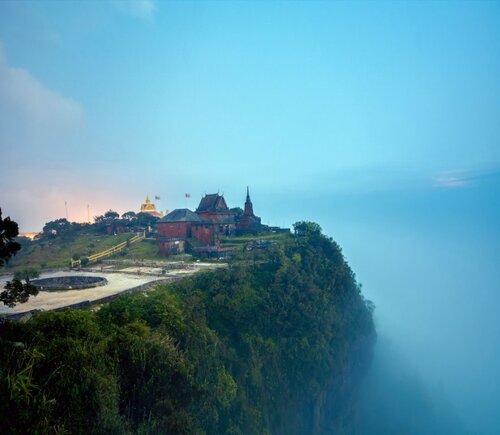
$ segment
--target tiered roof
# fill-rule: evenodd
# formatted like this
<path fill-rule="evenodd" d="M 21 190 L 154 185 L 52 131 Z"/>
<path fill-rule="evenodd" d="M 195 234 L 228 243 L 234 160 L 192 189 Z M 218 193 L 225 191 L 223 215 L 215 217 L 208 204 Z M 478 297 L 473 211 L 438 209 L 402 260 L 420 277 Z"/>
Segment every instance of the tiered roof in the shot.
<path fill-rule="evenodd" d="M 204 196 L 201 200 L 196 212 L 208 212 L 212 213 L 221 212 L 228 212 L 229 210 L 227 205 L 223 196 L 218 194 L 209 194 Z"/>

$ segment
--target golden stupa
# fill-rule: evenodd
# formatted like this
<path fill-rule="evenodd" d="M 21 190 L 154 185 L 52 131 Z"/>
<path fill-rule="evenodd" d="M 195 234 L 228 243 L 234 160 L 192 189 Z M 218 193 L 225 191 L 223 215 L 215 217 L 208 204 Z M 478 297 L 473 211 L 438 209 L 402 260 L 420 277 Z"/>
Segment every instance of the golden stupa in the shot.
<path fill-rule="evenodd" d="M 155 204 L 150 201 L 149 196 L 148 194 L 145 201 L 145 202 L 141 204 L 140 212 L 149 214 L 153 216 L 161 218 L 163 215 L 162 213 L 157 211 L 156 208 Z"/>

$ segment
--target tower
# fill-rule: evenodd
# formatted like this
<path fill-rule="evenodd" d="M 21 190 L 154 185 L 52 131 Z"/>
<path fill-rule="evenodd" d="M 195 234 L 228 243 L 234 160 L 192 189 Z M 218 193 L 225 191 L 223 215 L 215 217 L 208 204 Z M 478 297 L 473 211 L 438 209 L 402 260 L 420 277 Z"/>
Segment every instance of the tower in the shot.
<path fill-rule="evenodd" d="M 249 188 L 247 185 L 247 189 L 246 200 L 244 206 L 244 212 L 239 218 L 237 225 L 237 234 L 257 234 L 261 229 L 261 219 L 254 215 L 253 206 L 250 196 L 249 192 Z"/>
<path fill-rule="evenodd" d="M 244 207 L 244 214 L 249 216 L 253 216 L 254 215 L 252 202 L 251 201 L 249 193 L 249 188 L 247 185 L 247 192 L 246 199 Z"/>

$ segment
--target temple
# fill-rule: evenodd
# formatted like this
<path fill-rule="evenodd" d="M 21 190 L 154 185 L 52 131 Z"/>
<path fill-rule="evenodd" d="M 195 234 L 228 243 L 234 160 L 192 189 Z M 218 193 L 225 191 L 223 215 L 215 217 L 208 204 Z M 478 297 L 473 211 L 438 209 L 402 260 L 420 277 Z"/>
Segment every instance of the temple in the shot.
<path fill-rule="evenodd" d="M 195 212 L 188 209 L 176 209 L 158 221 L 157 227 L 158 233 L 157 239 L 160 251 L 163 255 L 179 254 L 188 251 L 209 256 L 213 254 L 217 256 L 224 255 L 227 249 L 220 246 L 219 238 L 245 234 L 256 234 L 270 228 L 261 224 L 261 219 L 254 214 L 252 202 L 250 198 L 249 188 L 247 186 L 246 199 L 243 211 L 239 209 L 229 209 L 223 195 L 215 194 L 203 195 Z"/>
<path fill-rule="evenodd" d="M 162 213 L 157 211 L 156 208 L 155 204 L 150 201 L 149 196 L 148 194 L 145 201 L 145 202 L 141 204 L 140 211 L 140 212 L 149 214 L 149 215 L 160 218 L 164 215 Z"/>

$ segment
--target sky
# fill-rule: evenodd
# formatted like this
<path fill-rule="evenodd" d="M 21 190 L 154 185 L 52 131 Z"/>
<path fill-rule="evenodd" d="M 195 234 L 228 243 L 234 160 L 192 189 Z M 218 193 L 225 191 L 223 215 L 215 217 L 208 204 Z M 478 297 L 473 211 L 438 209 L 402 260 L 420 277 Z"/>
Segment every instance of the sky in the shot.
<path fill-rule="evenodd" d="M 457 189 L 495 177 L 500 169 L 500 25 L 499 2 L 160 2 L 144 0 L 96 2 L 2 1 L 0 5 L 0 144 L 3 164 L 0 176 L 2 212 L 20 223 L 21 231 L 39 231 L 46 221 L 65 216 L 64 202 L 68 202 L 69 220 L 86 220 L 88 203 L 92 217 L 111 208 L 121 212 L 138 209 L 146 194 L 161 196 L 158 208 L 195 207 L 203 193 L 222 192 L 232 206 L 242 205 L 247 184 L 258 204 L 259 196 L 298 192 L 310 192 L 340 194 L 419 187 Z M 270 207 L 260 210 L 262 216 L 274 214 Z M 291 225 L 277 215 L 275 224 Z M 187 203 L 183 194 L 192 194 Z"/>
<path fill-rule="evenodd" d="M 429 398 L 444 397 L 460 418 L 468 434 L 498 434 L 497 405 L 500 401 L 500 254 L 500 1 L 349 2 L 207 1 L 5 1 L 0 1 L 0 208 L 20 224 L 21 232 L 40 231 L 45 222 L 65 216 L 66 201 L 70 220 L 86 221 L 88 203 L 92 217 L 112 208 L 118 212 L 137 211 L 146 194 L 160 196 L 159 209 L 195 208 L 204 193 L 223 192 L 230 206 L 243 206 L 248 184 L 256 212 L 266 224 L 288 226 L 303 218 L 319 222 L 327 234 L 339 242 L 365 293 L 376 305 L 375 318 L 380 343 L 389 343 L 405 362 L 395 364 L 420 380 Z M 383 380 L 382 385 L 400 384 Z"/>

